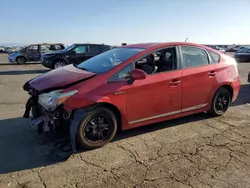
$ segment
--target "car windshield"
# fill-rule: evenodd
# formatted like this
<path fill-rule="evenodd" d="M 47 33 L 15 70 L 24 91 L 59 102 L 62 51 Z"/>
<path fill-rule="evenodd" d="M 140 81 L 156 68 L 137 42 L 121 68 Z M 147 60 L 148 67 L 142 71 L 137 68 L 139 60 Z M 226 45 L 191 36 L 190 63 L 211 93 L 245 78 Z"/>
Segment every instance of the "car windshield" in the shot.
<path fill-rule="evenodd" d="M 140 48 L 126 48 L 118 47 L 120 48 L 115 48 L 100 54 L 89 59 L 76 66 L 77 68 L 81 69 L 98 74 L 107 72 L 133 56 L 141 52 L 146 49 Z"/>
<path fill-rule="evenodd" d="M 68 46 L 61 51 L 68 51 L 74 48 L 75 46 L 75 44 L 71 44 L 73 45 Z"/>

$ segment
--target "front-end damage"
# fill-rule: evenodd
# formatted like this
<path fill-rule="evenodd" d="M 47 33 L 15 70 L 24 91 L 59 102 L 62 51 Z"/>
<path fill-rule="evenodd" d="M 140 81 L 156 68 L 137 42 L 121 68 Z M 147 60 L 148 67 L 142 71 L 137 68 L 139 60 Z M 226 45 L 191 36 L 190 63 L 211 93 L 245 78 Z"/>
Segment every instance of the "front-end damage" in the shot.
<path fill-rule="evenodd" d="M 27 102 L 25 107 L 25 111 L 23 115 L 24 118 L 30 118 L 30 126 L 37 129 L 38 133 L 56 132 L 58 130 L 65 128 L 69 130 L 71 142 L 71 147 L 74 153 L 76 151 L 75 141 L 76 127 L 74 129 L 75 119 L 73 117 L 73 112 L 65 109 L 63 104 L 66 99 L 74 95 L 79 91 L 73 90 L 65 92 L 61 89 L 57 90 L 44 92 L 40 92 L 33 88 L 27 83 L 23 87 L 24 90 L 28 92 L 30 96 Z M 75 131 L 70 130 L 73 128 Z M 71 134 L 74 132 L 74 135 Z"/>

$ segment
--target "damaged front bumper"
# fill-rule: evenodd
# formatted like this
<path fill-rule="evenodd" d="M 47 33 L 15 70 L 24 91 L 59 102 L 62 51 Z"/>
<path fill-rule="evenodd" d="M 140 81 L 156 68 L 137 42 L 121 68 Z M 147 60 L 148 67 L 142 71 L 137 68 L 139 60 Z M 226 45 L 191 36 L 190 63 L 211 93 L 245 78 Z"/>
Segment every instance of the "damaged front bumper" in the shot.
<path fill-rule="evenodd" d="M 32 128 L 36 128 L 39 134 L 49 132 L 55 132 L 59 129 L 63 128 L 67 128 L 69 130 L 71 142 L 72 151 L 76 152 L 75 139 L 76 130 L 74 131 L 71 130 L 72 128 L 75 129 L 73 125 L 74 123 L 73 112 L 65 110 L 63 106 L 63 102 L 69 97 L 73 95 L 77 92 L 76 90 L 68 92 L 62 92 L 62 90 L 58 90 L 46 93 L 38 93 L 35 89 L 31 88 L 27 88 L 28 86 L 23 88 L 29 93 L 30 97 L 27 101 L 25 111 L 23 115 L 24 118 L 29 118 L 30 122 L 29 124 Z M 71 132 L 75 132 L 73 136 Z"/>

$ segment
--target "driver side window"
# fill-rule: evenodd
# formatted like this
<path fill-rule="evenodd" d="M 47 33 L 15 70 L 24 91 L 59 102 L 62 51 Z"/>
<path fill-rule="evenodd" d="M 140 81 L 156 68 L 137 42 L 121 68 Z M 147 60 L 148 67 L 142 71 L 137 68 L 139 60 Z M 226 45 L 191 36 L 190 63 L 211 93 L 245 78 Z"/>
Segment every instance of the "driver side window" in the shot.
<path fill-rule="evenodd" d="M 177 58 L 176 48 L 174 47 L 167 47 L 163 49 L 162 49 L 152 52 L 146 56 L 138 60 L 135 64 L 136 69 L 140 69 L 147 73 L 149 75 L 164 72 L 170 71 L 177 70 Z"/>
<path fill-rule="evenodd" d="M 124 81 L 128 79 L 129 77 L 130 72 L 133 70 L 133 64 L 131 63 L 129 64 L 124 68 L 112 76 L 109 80 L 109 82 L 118 81 Z"/>
<path fill-rule="evenodd" d="M 76 47 L 73 51 L 75 51 L 76 54 L 81 54 L 86 53 L 86 46 L 80 46 Z"/>

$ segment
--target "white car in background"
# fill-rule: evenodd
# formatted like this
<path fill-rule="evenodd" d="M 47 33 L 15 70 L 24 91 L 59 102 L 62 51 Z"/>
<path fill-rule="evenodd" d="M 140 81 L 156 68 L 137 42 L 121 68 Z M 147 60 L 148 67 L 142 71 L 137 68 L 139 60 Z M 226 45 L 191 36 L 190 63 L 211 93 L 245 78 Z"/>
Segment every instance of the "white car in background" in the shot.
<path fill-rule="evenodd" d="M 215 45 L 208 45 L 208 47 L 212 48 L 221 52 L 221 53 L 225 53 L 226 51 L 226 50 L 222 48 Z"/>
<path fill-rule="evenodd" d="M 226 51 L 226 50 L 220 47 L 217 47 L 217 51 L 218 50 L 223 53 L 227 52 Z"/>

